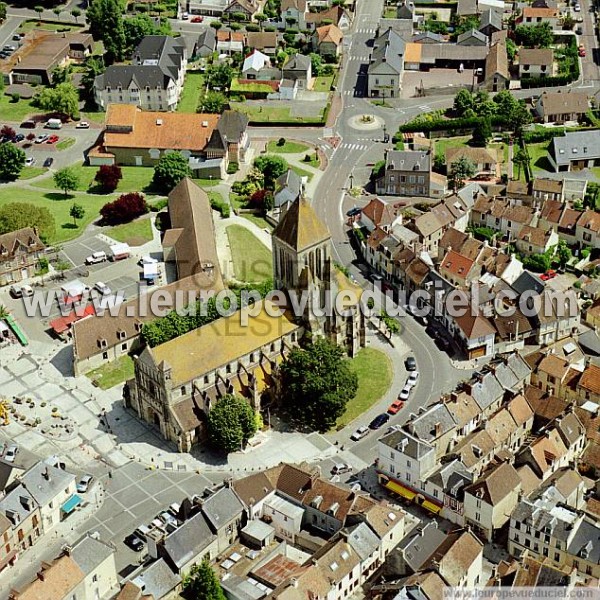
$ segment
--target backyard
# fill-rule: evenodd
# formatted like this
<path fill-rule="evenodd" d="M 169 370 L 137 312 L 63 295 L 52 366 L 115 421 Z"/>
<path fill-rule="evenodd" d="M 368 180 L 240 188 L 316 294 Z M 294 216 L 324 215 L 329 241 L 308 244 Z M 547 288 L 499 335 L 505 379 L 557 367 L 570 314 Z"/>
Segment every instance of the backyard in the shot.
<path fill-rule="evenodd" d="M 151 219 L 143 217 L 132 222 L 116 226 L 102 232 L 118 242 L 123 242 L 133 246 L 140 246 L 152 240 L 152 230 Z"/>
<path fill-rule="evenodd" d="M 355 397 L 348 402 L 345 413 L 338 420 L 338 428 L 345 427 L 383 397 L 389 388 L 392 380 L 392 371 L 390 359 L 381 351 L 371 348 L 362 348 L 350 362 L 350 367 L 358 376 L 358 389 Z"/>
<path fill-rule="evenodd" d="M 195 113 L 198 107 L 200 98 L 204 89 L 204 77 L 201 73 L 187 72 L 184 85 L 177 110 L 179 112 Z"/>
<path fill-rule="evenodd" d="M 296 116 L 291 114 L 291 107 L 269 106 L 263 106 L 255 104 L 232 102 L 230 104 L 232 109 L 242 112 L 247 115 L 251 122 L 278 122 L 301 123 L 322 123 L 325 119 L 325 106 L 321 111 L 319 116 L 304 116 L 300 115 Z"/>
<path fill-rule="evenodd" d="M 235 278 L 241 282 L 262 282 L 272 278 L 272 260 L 270 250 L 247 229 L 239 225 L 231 225 L 226 229 L 233 263 Z"/>
<path fill-rule="evenodd" d="M 313 86 L 312 90 L 316 92 L 329 92 L 333 83 L 334 79 L 333 75 L 329 76 L 320 76 L 316 77 Z"/>
<path fill-rule="evenodd" d="M 105 390 L 115 386 L 126 381 L 134 376 L 134 366 L 133 359 L 126 354 L 115 361 L 91 371 L 86 374 L 88 378 L 97 384 L 100 388 Z"/>

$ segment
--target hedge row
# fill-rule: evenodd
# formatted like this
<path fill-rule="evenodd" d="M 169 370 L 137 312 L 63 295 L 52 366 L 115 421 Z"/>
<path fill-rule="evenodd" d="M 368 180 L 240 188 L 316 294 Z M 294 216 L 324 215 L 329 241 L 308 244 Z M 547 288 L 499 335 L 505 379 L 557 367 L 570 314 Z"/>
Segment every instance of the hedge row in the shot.
<path fill-rule="evenodd" d="M 466 118 L 462 117 L 454 119 L 437 119 L 429 121 L 421 121 L 409 122 L 400 126 L 399 133 L 394 136 L 394 141 L 398 141 L 402 139 L 401 133 L 416 132 L 449 131 L 462 130 L 472 130 L 480 126 L 483 120 L 481 117 L 470 117 Z M 506 125 L 507 119 L 501 116 L 492 116 L 490 120 L 491 126 L 499 126 Z"/>

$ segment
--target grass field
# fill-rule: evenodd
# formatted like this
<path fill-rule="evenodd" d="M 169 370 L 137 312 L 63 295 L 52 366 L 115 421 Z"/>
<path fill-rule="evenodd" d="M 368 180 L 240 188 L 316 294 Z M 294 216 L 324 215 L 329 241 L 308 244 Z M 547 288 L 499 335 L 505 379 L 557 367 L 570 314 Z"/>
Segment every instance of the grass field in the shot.
<path fill-rule="evenodd" d="M 268 142 L 267 151 L 270 153 L 303 153 L 309 150 L 309 145 L 301 142 L 292 141 L 286 140 L 283 145 L 278 145 L 278 140 L 272 140 Z"/>
<path fill-rule="evenodd" d="M 272 264 L 271 253 L 267 247 L 262 244 L 249 230 L 239 225 L 230 225 L 226 230 L 229 242 L 234 268 L 235 277 L 238 281 L 247 282 L 260 282 L 268 280 L 272 277 Z"/>
<path fill-rule="evenodd" d="M 134 376 L 134 365 L 133 360 L 130 356 L 125 355 L 113 362 L 91 371 L 86 374 L 89 379 L 96 382 L 100 388 L 105 390 L 113 387 L 126 381 Z"/>
<path fill-rule="evenodd" d="M 18 30 L 20 32 L 28 32 L 33 30 L 54 31 L 81 31 L 84 25 L 80 23 L 80 25 L 57 22 L 43 22 L 37 19 L 33 20 L 28 20 L 22 23 Z"/>
<path fill-rule="evenodd" d="M 143 191 L 147 193 L 152 193 L 148 188 L 152 180 L 154 169 L 143 167 L 121 167 L 123 178 L 119 183 L 116 192 L 122 192 Z M 94 178 L 99 168 L 80 165 L 75 165 L 71 168 L 75 170 L 79 178 L 79 185 L 76 191 L 83 191 L 96 192 Z M 31 185 L 44 189 L 56 190 L 52 177 L 49 177 L 38 181 Z"/>
<path fill-rule="evenodd" d="M 273 230 L 273 226 L 264 218 L 260 216 L 249 213 L 244 213 L 239 215 L 248 220 L 256 225 L 262 229 L 266 229 L 271 232 Z"/>
<path fill-rule="evenodd" d="M 15 103 L 11 101 L 10 97 L 0 94 L 0 115 L 2 115 L 2 119 L 6 121 L 14 121 L 21 122 L 29 115 L 44 112 L 32 106 L 32 100 L 21 99 Z"/>
<path fill-rule="evenodd" d="M 318 92 L 329 92 L 333 83 L 334 77 L 333 75 L 329 76 L 317 76 L 313 85 L 313 91 Z"/>
<path fill-rule="evenodd" d="M 301 177 L 307 177 L 307 180 L 310 182 L 314 174 L 310 171 L 301 168 L 295 165 L 290 165 L 290 168 Z"/>
<path fill-rule="evenodd" d="M 76 143 L 76 142 L 75 138 L 72 138 L 68 137 L 58 142 L 56 145 L 57 150 L 61 151 L 69 148 Z"/>
<path fill-rule="evenodd" d="M 194 182 L 201 187 L 205 188 L 206 187 L 212 187 L 217 185 L 222 181 L 218 179 L 208 179 L 196 178 L 198 179 L 193 179 Z"/>
<path fill-rule="evenodd" d="M 48 241 L 53 244 L 60 243 L 76 238 L 90 222 L 98 217 L 100 208 L 107 202 L 107 196 L 84 194 L 71 195 L 65 199 L 62 191 L 48 192 L 39 192 L 29 189 L 18 189 L 12 186 L 0 186 L 0 206 L 14 202 L 29 203 L 38 206 L 48 208 L 54 217 L 56 225 L 56 234 Z M 82 205 L 86 211 L 83 219 L 78 220 L 75 226 L 73 220 L 68 213 L 74 201 Z"/>
<path fill-rule="evenodd" d="M 21 172 L 19 178 L 21 180 L 27 180 L 42 175 L 47 172 L 47 168 L 43 167 L 24 167 Z"/>
<path fill-rule="evenodd" d="M 542 142 L 538 143 L 527 144 L 527 148 L 531 161 L 531 166 L 533 171 L 553 171 L 552 167 L 547 157 L 547 153 L 549 142 Z"/>
<path fill-rule="evenodd" d="M 319 116 L 312 117 L 296 116 L 291 116 L 291 107 L 277 107 L 271 106 L 265 107 L 257 105 L 250 105 L 246 103 L 240 103 L 230 102 L 232 109 L 240 111 L 247 115 L 251 122 L 270 122 L 309 123 L 323 123 L 323 114 L 325 107 Z"/>
<path fill-rule="evenodd" d="M 177 109 L 177 112 L 195 113 L 204 89 L 204 76 L 199 73 L 188 73 L 186 75 L 183 89 Z"/>
<path fill-rule="evenodd" d="M 348 402 L 345 413 L 338 420 L 338 427 L 346 426 L 363 413 L 384 396 L 390 386 L 392 379 L 392 369 L 390 360 L 383 352 L 370 348 L 363 348 L 350 362 L 350 367 L 358 376 L 358 388 L 356 396 Z"/>
<path fill-rule="evenodd" d="M 466 146 L 468 142 L 472 136 L 455 136 L 457 137 L 434 138 L 435 150 L 435 154 L 445 156 L 446 149 L 452 147 L 452 148 L 457 147 Z"/>
<path fill-rule="evenodd" d="M 143 218 L 132 222 L 112 227 L 103 231 L 103 233 L 119 242 L 123 242 L 133 246 L 140 246 L 152 240 L 152 232 L 151 219 L 147 218 Z"/>

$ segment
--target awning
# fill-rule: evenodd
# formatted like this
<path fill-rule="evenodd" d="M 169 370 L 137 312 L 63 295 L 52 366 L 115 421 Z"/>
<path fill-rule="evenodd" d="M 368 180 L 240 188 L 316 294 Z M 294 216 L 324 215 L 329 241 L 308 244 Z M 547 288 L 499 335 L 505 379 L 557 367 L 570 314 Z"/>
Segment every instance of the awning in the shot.
<path fill-rule="evenodd" d="M 438 514 L 442 509 L 443 508 L 427 500 L 424 500 L 421 505 L 422 507 L 435 514 Z"/>
<path fill-rule="evenodd" d="M 406 498 L 411 501 L 416 495 L 416 493 L 393 481 L 388 481 L 385 486 L 389 490 Z"/>
<path fill-rule="evenodd" d="M 68 515 L 82 502 L 81 496 L 74 494 L 65 502 L 61 508 L 62 512 Z"/>

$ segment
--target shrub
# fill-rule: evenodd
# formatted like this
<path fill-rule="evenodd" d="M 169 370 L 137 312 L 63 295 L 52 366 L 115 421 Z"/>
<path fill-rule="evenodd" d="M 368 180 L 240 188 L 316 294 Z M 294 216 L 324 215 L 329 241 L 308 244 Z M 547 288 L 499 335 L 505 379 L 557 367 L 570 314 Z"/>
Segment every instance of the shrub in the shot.
<path fill-rule="evenodd" d="M 135 192 L 122 195 L 113 202 L 107 203 L 101 208 L 100 213 L 105 224 L 113 225 L 128 222 L 147 212 L 148 208 L 144 196 L 139 193 Z"/>
<path fill-rule="evenodd" d="M 115 191 L 122 177 L 122 169 L 117 165 L 101 165 L 99 168 L 95 176 L 95 181 L 98 182 L 103 191 L 107 193 L 111 193 Z"/>
<path fill-rule="evenodd" d="M 286 139 L 282 137 L 280 138 L 279 138 L 277 142 L 277 146 L 281 147 L 285 145 L 286 141 Z"/>
<path fill-rule="evenodd" d="M 236 173 L 239 169 L 239 165 L 236 161 L 232 161 L 228 164 L 227 171 L 228 174 L 232 174 Z"/>

